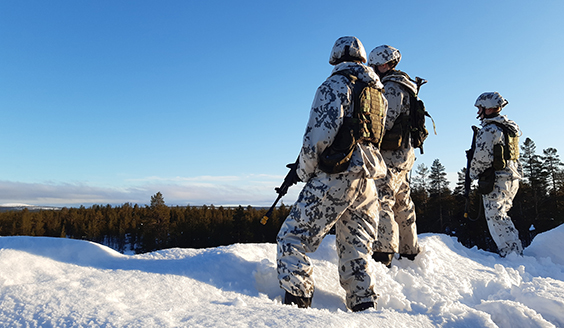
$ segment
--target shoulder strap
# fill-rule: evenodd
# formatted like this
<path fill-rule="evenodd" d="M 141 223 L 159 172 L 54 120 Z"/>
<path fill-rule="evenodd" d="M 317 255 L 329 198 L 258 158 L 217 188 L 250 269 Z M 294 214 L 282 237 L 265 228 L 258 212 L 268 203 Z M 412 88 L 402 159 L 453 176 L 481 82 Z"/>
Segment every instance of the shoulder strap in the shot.
<path fill-rule="evenodd" d="M 502 129 L 505 141 L 503 147 L 506 151 L 503 155 L 507 157 L 504 159 L 508 159 L 517 160 L 519 157 L 519 137 L 515 132 L 511 130 L 505 125 L 501 123 L 497 122 L 488 122 L 488 124 L 494 124 Z"/>
<path fill-rule="evenodd" d="M 361 80 L 355 75 L 353 74 L 351 70 L 343 70 L 335 72 L 330 76 L 339 75 L 346 77 L 352 83 L 353 103 L 353 118 L 357 119 L 360 114 L 357 109 L 359 108 L 360 94 L 364 88 L 369 84 Z"/>
<path fill-rule="evenodd" d="M 343 76 L 347 78 L 353 83 L 355 83 L 358 79 L 358 77 L 351 72 L 353 71 L 346 69 L 348 70 L 343 70 L 332 73 L 331 76 L 339 75 Z"/>
<path fill-rule="evenodd" d="M 501 123 L 492 121 L 487 123 L 489 124 L 493 124 L 497 126 L 502 129 L 502 133 L 503 131 L 505 141 L 505 145 L 507 145 L 509 141 L 509 131 L 508 127 Z"/>

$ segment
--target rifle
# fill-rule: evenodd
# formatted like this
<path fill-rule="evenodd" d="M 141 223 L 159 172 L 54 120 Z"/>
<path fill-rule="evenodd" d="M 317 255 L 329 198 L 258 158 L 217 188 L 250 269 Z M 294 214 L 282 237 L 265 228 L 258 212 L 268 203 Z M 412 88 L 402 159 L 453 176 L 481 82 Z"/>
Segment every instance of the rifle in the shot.
<path fill-rule="evenodd" d="M 470 149 L 466 151 L 467 165 L 465 175 L 465 184 L 464 182 L 465 191 L 463 196 L 466 198 L 464 218 L 468 218 L 469 216 L 468 214 L 469 210 L 468 210 L 470 203 L 470 195 L 471 183 L 472 181 L 470 177 L 470 168 L 473 157 L 475 152 L 476 146 L 476 140 L 477 134 L 480 129 L 476 126 L 472 126 L 473 134 L 472 141 Z"/>
<path fill-rule="evenodd" d="M 419 93 L 420 87 L 428 82 L 428 81 L 422 78 L 418 77 L 416 77 L 415 82 L 417 86 L 417 96 Z"/>
<path fill-rule="evenodd" d="M 299 177 L 297 175 L 297 169 L 299 158 L 299 156 L 295 163 L 287 164 L 286 167 L 290 169 L 283 181 L 280 187 L 275 188 L 276 193 L 278 193 L 278 196 L 273 204 L 261 220 L 261 224 L 265 225 L 272 214 L 273 211 L 278 202 L 287 192 L 290 187 L 300 181 Z"/>

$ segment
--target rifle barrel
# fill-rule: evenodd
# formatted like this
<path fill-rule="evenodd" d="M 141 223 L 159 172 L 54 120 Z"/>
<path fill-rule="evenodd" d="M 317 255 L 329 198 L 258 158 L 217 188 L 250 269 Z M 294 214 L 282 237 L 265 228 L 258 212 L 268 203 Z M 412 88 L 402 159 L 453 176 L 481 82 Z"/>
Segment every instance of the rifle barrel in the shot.
<path fill-rule="evenodd" d="M 276 193 L 277 191 L 278 196 L 273 204 L 261 220 L 261 224 L 265 225 L 272 214 L 273 210 L 274 210 L 276 205 L 281 198 L 285 195 L 290 187 L 295 183 L 294 181 L 293 175 L 295 175 L 299 159 L 299 155 L 294 164 L 288 164 L 287 166 L 290 170 L 285 177 L 280 187 L 275 188 Z"/>
<path fill-rule="evenodd" d="M 267 212 L 263 217 L 261 220 L 261 224 L 264 225 L 266 224 L 272 214 L 275 207 L 278 202 L 282 197 L 284 195 L 280 194 L 279 194 L 272 206 L 271 206 Z"/>

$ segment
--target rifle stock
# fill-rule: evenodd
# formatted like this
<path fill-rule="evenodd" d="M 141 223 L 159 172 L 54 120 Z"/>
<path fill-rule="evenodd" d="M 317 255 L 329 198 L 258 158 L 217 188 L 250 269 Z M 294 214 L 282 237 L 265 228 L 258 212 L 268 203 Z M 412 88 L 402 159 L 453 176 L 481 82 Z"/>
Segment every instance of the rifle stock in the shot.
<path fill-rule="evenodd" d="M 469 207 L 470 203 L 470 195 L 471 183 L 472 181 L 470 177 L 470 168 L 473 157 L 475 152 L 476 146 L 476 140 L 477 134 L 480 129 L 476 126 L 472 126 L 473 134 L 472 141 L 470 149 L 466 151 L 467 157 L 467 163 L 465 175 L 465 181 L 464 188 L 465 186 L 465 191 L 463 196 L 466 198 L 465 207 L 464 218 L 468 218 Z"/>
<path fill-rule="evenodd" d="M 299 158 L 299 156 L 295 163 L 286 165 L 290 170 L 285 177 L 283 182 L 280 187 L 274 188 L 278 195 L 276 199 L 265 215 L 261 220 L 261 224 L 265 225 L 270 217 L 278 202 L 287 192 L 289 188 L 293 185 L 298 181 L 297 176 L 297 169 Z"/>

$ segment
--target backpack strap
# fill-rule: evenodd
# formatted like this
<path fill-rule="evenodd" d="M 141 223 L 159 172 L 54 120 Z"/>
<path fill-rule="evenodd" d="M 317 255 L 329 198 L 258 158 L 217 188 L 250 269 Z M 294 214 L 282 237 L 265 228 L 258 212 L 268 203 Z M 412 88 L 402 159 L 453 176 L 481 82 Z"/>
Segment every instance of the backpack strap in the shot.
<path fill-rule="evenodd" d="M 505 145 L 506 147 L 509 141 L 509 128 L 505 125 L 499 122 L 498 122 L 491 121 L 486 124 L 493 124 L 499 127 L 502 131 L 504 135 L 505 143 Z"/>
<path fill-rule="evenodd" d="M 343 70 L 335 72 L 330 76 L 340 75 L 346 78 L 351 82 L 352 86 L 352 92 L 353 100 L 352 104 L 353 106 L 353 110 L 352 117 L 344 117 L 344 124 L 359 124 L 361 120 L 360 117 L 360 113 L 357 108 L 360 108 L 360 94 L 367 85 L 364 81 L 360 80 L 357 76 L 353 74 L 351 70 Z M 358 139 L 358 135 L 354 136 Z"/>

